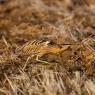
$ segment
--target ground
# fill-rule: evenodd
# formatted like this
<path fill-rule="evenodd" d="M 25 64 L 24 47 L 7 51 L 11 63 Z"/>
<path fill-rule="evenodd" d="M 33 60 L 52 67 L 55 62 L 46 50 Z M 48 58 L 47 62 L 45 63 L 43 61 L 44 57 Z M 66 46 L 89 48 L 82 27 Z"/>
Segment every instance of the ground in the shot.
<path fill-rule="evenodd" d="M 77 2 L 74 0 L 0 0 L 0 95 L 95 95 L 95 78 L 94 80 L 95 74 L 95 9 L 94 5 L 92 7 L 92 2 L 94 4 L 94 0 L 88 1 L 90 0 L 77 0 Z M 68 45 L 70 46 L 58 54 L 56 53 L 48 53 L 48 52 L 39 58 L 41 60 L 48 61 L 48 65 L 43 62 L 38 62 L 34 59 L 36 58 L 31 58 L 28 63 L 26 67 L 27 68 L 23 68 L 29 55 L 24 55 L 24 53 L 17 53 L 17 49 L 18 51 L 23 46 L 30 41 L 34 41 L 32 40 L 43 41 L 48 41 L 53 42 L 49 44 L 53 46 L 53 51 L 51 48 L 51 52 L 56 51 L 58 50 L 54 47 L 57 46 L 65 48 L 67 44 Z"/>

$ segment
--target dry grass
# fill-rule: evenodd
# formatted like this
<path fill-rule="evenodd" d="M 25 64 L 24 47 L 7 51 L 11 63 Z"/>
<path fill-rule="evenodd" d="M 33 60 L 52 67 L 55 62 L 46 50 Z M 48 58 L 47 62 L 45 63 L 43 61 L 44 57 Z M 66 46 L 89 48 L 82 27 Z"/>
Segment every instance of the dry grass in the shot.
<path fill-rule="evenodd" d="M 81 73 L 79 71 L 73 72 L 73 76 L 71 79 L 71 75 L 68 75 L 64 69 L 64 72 L 55 72 L 52 70 L 41 70 L 39 74 L 38 72 L 37 75 L 31 76 L 27 74 L 27 73 L 20 70 L 20 75 L 13 75 L 10 77 L 9 77 L 5 74 L 4 73 L 5 79 L 2 83 L 3 87 L 0 88 L 0 91 L 1 95 L 94 95 L 95 93 L 94 88 L 95 90 L 95 86 L 94 82 L 95 80 L 92 81 L 91 79 L 87 79 L 85 75 L 81 75 Z"/>
<path fill-rule="evenodd" d="M 94 0 L 39 0 L 0 0 L 0 95 L 95 95 L 95 40 L 95 9 Z M 40 61 L 35 60 L 38 56 Z M 42 64 L 46 62 L 50 64 Z M 24 65 L 26 67 L 23 69 Z"/>

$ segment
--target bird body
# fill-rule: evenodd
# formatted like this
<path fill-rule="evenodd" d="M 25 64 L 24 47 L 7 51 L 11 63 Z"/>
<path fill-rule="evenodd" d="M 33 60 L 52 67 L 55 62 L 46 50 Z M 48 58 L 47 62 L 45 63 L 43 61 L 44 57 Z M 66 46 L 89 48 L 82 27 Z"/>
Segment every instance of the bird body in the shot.
<path fill-rule="evenodd" d="M 50 41 L 45 41 L 33 40 L 35 41 L 30 41 L 23 45 L 19 50 L 19 52 L 24 53 L 22 54 L 26 55 L 30 56 L 29 55 L 36 56 L 40 55 L 38 56 L 42 55 L 41 56 L 47 53 L 52 53 L 56 54 L 67 49 L 69 46 L 70 45 L 65 45 L 62 47 L 61 47 L 58 45 L 53 44 L 52 46 L 50 43 Z"/>
<path fill-rule="evenodd" d="M 46 61 L 39 60 L 39 58 L 48 53 L 58 54 L 59 53 L 62 51 L 66 50 L 67 49 L 69 45 L 67 45 L 63 47 L 61 47 L 57 45 L 52 45 L 51 46 L 50 41 L 44 41 L 40 40 L 42 41 L 36 40 L 32 41 L 30 41 L 23 45 L 18 51 L 19 54 L 23 54 L 27 56 L 28 56 L 26 63 L 27 64 L 31 58 L 36 57 L 36 61 L 44 63 L 49 63 Z M 25 64 L 24 69 L 26 66 Z"/>
<path fill-rule="evenodd" d="M 21 47 L 19 51 L 25 55 L 29 55 L 27 56 L 32 55 L 33 56 L 40 55 L 42 51 L 44 54 L 45 51 L 44 50 L 47 46 L 48 48 L 48 45 L 49 41 L 44 41 L 46 42 L 34 40 L 32 41 L 30 41 L 26 43 L 26 44 Z"/>

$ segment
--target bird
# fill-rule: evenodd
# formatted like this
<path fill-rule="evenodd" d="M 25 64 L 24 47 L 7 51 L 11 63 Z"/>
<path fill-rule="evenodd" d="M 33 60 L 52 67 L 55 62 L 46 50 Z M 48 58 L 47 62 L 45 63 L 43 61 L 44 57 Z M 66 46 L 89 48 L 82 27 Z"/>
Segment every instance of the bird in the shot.
<path fill-rule="evenodd" d="M 51 41 L 37 40 L 33 40 L 31 41 L 30 41 L 26 43 L 22 46 L 20 48 L 17 52 L 20 54 L 24 54 L 24 55 L 28 56 L 28 57 L 25 64 L 24 69 L 25 69 L 30 59 L 36 57 L 36 61 L 38 62 L 45 63 L 49 63 L 46 61 L 40 60 L 39 58 L 48 53 L 58 54 L 63 51 L 67 49 L 69 46 L 69 45 L 62 46 L 64 47 L 54 44 L 52 46 Z"/>

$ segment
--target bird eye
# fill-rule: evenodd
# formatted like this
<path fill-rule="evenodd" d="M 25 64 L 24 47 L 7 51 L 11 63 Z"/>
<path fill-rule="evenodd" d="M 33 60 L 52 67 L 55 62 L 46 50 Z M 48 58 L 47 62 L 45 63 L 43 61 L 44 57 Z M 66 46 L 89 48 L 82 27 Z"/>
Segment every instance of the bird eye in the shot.
<path fill-rule="evenodd" d="M 51 42 L 50 40 L 49 45 L 54 45 L 55 44 L 52 40 Z"/>

